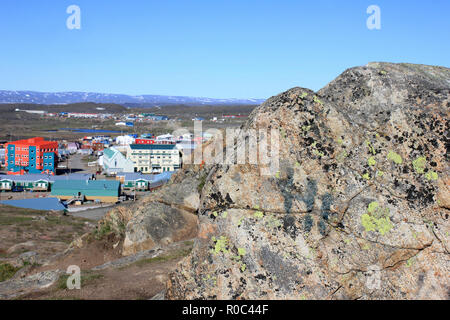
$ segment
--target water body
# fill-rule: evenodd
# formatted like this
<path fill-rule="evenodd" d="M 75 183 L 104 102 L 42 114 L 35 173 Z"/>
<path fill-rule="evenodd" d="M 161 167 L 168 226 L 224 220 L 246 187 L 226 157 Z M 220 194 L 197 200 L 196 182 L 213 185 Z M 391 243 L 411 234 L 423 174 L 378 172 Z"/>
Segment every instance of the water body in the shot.
<path fill-rule="evenodd" d="M 120 133 L 123 131 L 111 130 L 92 129 L 86 129 L 68 128 L 61 128 L 58 130 L 63 131 L 69 131 L 79 133 Z M 47 132 L 53 131 L 55 130 L 50 130 Z"/>

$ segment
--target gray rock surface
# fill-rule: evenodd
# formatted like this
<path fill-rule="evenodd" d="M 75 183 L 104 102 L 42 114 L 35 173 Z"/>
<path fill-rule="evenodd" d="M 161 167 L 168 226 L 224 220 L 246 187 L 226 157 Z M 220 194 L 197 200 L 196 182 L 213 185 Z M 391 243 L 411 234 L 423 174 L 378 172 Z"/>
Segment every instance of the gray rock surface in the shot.
<path fill-rule="evenodd" d="M 30 276 L 22 278 L 14 278 L 4 282 L 0 282 L 0 299 L 12 299 L 21 295 L 32 292 L 47 288 L 54 284 L 59 278 L 61 274 L 61 270 L 54 270 L 52 271 L 46 271 L 34 274 Z"/>

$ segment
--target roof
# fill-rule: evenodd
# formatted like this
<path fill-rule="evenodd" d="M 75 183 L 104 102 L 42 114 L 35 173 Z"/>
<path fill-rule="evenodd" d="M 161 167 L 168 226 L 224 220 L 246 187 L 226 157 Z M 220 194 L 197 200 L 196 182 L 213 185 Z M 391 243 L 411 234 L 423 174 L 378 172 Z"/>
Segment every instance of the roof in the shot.
<path fill-rule="evenodd" d="M 67 208 L 60 202 L 58 198 L 49 198 L 38 198 L 28 199 L 12 200 L 8 200 L 0 201 L 0 204 L 2 204 L 22 208 L 32 209 L 39 210 L 52 210 L 59 211 Z"/>
<path fill-rule="evenodd" d="M 151 181 L 154 179 L 152 175 L 139 173 L 120 173 L 122 174 L 117 174 L 117 176 L 123 176 L 126 182 L 127 181 L 144 180 Z"/>
<path fill-rule="evenodd" d="M 68 180 L 72 181 L 77 180 L 83 181 L 90 180 L 93 176 L 92 174 L 74 173 L 72 174 L 57 176 L 42 174 L 36 174 L 14 175 L 0 175 L 0 180 L 10 180 L 16 182 L 32 182 L 45 180 L 51 182 L 63 180 Z"/>
<path fill-rule="evenodd" d="M 108 148 L 103 151 L 104 155 L 105 155 L 110 159 L 119 151 L 117 150 L 112 148 Z"/>
<path fill-rule="evenodd" d="M 172 150 L 176 147 L 175 146 L 174 144 L 131 144 L 130 147 L 131 149 L 136 150 L 136 149 L 139 150 L 139 149 L 144 150 L 142 149 L 149 150 Z"/>
<path fill-rule="evenodd" d="M 75 180 L 60 180 L 55 182 L 51 190 L 62 189 L 74 189 L 79 191 L 84 190 L 117 190 L 120 186 L 120 182 L 115 180 L 89 180 L 85 181 Z"/>
<path fill-rule="evenodd" d="M 56 144 L 57 146 L 57 142 L 55 141 L 44 141 L 46 140 L 42 137 L 36 137 L 28 139 L 13 141 L 8 143 L 8 145 L 25 145 L 40 146 L 53 144 L 54 145 Z"/>

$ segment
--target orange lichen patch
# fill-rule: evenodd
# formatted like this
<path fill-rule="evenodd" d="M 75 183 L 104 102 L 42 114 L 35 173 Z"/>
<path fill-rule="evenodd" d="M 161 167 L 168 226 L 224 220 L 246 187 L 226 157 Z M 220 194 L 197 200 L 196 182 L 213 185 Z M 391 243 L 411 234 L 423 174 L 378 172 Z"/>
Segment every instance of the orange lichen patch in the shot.
<path fill-rule="evenodd" d="M 199 238 L 204 239 L 208 239 L 210 234 L 215 233 L 217 228 L 215 225 L 211 224 L 201 224 L 199 228 L 198 235 Z"/>
<path fill-rule="evenodd" d="M 448 177 L 444 177 L 446 178 L 440 179 L 438 181 L 437 204 L 441 207 L 445 208 L 450 209 L 450 178 Z"/>

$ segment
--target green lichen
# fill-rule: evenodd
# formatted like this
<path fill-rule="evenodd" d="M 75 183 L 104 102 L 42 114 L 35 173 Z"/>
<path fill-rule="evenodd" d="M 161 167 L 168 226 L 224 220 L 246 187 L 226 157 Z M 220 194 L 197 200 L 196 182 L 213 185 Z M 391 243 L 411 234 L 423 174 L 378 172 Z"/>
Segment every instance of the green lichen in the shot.
<path fill-rule="evenodd" d="M 342 138 L 338 138 L 337 141 L 338 144 L 341 145 L 342 145 L 344 141 L 343 140 Z"/>
<path fill-rule="evenodd" d="M 267 219 L 267 225 L 271 228 L 277 228 L 281 226 L 282 224 L 282 222 L 278 219 L 272 215 L 270 215 Z"/>
<path fill-rule="evenodd" d="M 237 226 L 239 227 L 242 223 L 244 219 L 244 217 L 241 217 L 238 221 Z"/>
<path fill-rule="evenodd" d="M 367 212 L 361 216 L 361 223 L 367 232 L 374 231 L 378 231 L 382 235 L 384 235 L 392 229 L 393 225 L 390 219 L 389 214 L 389 208 L 380 208 L 378 202 L 373 202 L 368 205 Z"/>
<path fill-rule="evenodd" d="M 240 269 L 241 269 L 242 272 L 245 272 L 246 268 L 246 264 L 242 264 Z"/>
<path fill-rule="evenodd" d="M 362 175 L 362 179 L 363 178 L 366 180 L 370 180 L 370 176 L 369 173 L 366 173 Z"/>
<path fill-rule="evenodd" d="M 222 236 L 218 239 L 217 240 L 214 236 L 211 240 L 215 241 L 214 254 L 219 254 L 220 252 L 227 253 L 228 253 L 228 248 L 227 250 L 228 243 L 228 239 L 224 236 Z"/>
<path fill-rule="evenodd" d="M 432 180 L 434 181 L 438 179 L 438 174 L 436 172 L 432 171 L 428 171 L 425 175 L 426 179 L 430 181 Z"/>
<path fill-rule="evenodd" d="M 277 171 L 275 175 L 275 176 L 278 180 L 280 177 L 280 171 Z"/>
<path fill-rule="evenodd" d="M 318 98 L 316 97 L 318 96 L 314 96 L 313 102 L 314 101 L 316 103 L 318 103 L 322 105 L 323 105 L 322 101 Z"/>
<path fill-rule="evenodd" d="M 374 157 L 373 156 L 369 158 L 368 158 L 367 162 L 369 166 L 373 166 L 376 165 L 376 161 Z"/>
<path fill-rule="evenodd" d="M 309 95 L 305 92 L 303 92 L 300 96 L 301 99 L 303 99 Z"/>
<path fill-rule="evenodd" d="M 343 162 L 348 156 L 348 154 L 345 150 L 340 153 L 338 155 L 336 159 L 339 162 Z"/>
<path fill-rule="evenodd" d="M 418 173 L 421 174 L 425 173 L 424 172 L 424 170 L 426 166 L 426 158 L 424 157 L 420 157 L 418 158 L 412 162 L 414 170 Z"/>
<path fill-rule="evenodd" d="M 370 141 L 366 140 L 365 142 L 369 149 L 369 152 L 373 154 L 374 155 L 376 155 L 376 152 Z"/>
<path fill-rule="evenodd" d="M 324 155 L 324 153 L 319 151 L 315 149 L 314 151 L 313 149 L 313 154 L 319 156 L 319 157 L 323 157 Z"/>
<path fill-rule="evenodd" d="M 228 212 L 226 211 L 222 213 L 222 218 L 226 218 L 228 216 Z"/>
<path fill-rule="evenodd" d="M 216 217 L 218 216 L 218 214 L 215 210 L 214 212 L 211 213 Z"/>
<path fill-rule="evenodd" d="M 247 253 L 246 252 L 245 248 L 238 248 L 238 252 L 239 256 L 243 256 Z"/>
<path fill-rule="evenodd" d="M 302 130 L 306 132 L 308 132 L 311 128 L 311 126 L 309 125 L 307 126 L 302 126 Z"/>
<path fill-rule="evenodd" d="M 382 177 L 384 174 L 384 172 L 382 171 L 378 171 L 377 174 L 378 177 Z"/>
<path fill-rule="evenodd" d="M 254 213 L 254 217 L 257 218 L 263 218 L 263 212 L 261 211 L 257 211 Z"/>
<path fill-rule="evenodd" d="M 406 263 L 407 267 L 411 267 L 414 263 L 414 258 L 413 257 L 409 259 L 406 261 Z"/>
<path fill-rule="evenodd" d="M 392 151 L 389 151 L 388 156 L 388 160 L 390 160 L 397 164 L 402 164 L 403 162 L 403 161 L 402 157 L 398 154 Z"/>
<path fill-rule="evenodd" d="M 379 74 L 382 75 L 386 75 L 387 73 L 387 71 L 383 70 L 379 71 Z"/>

